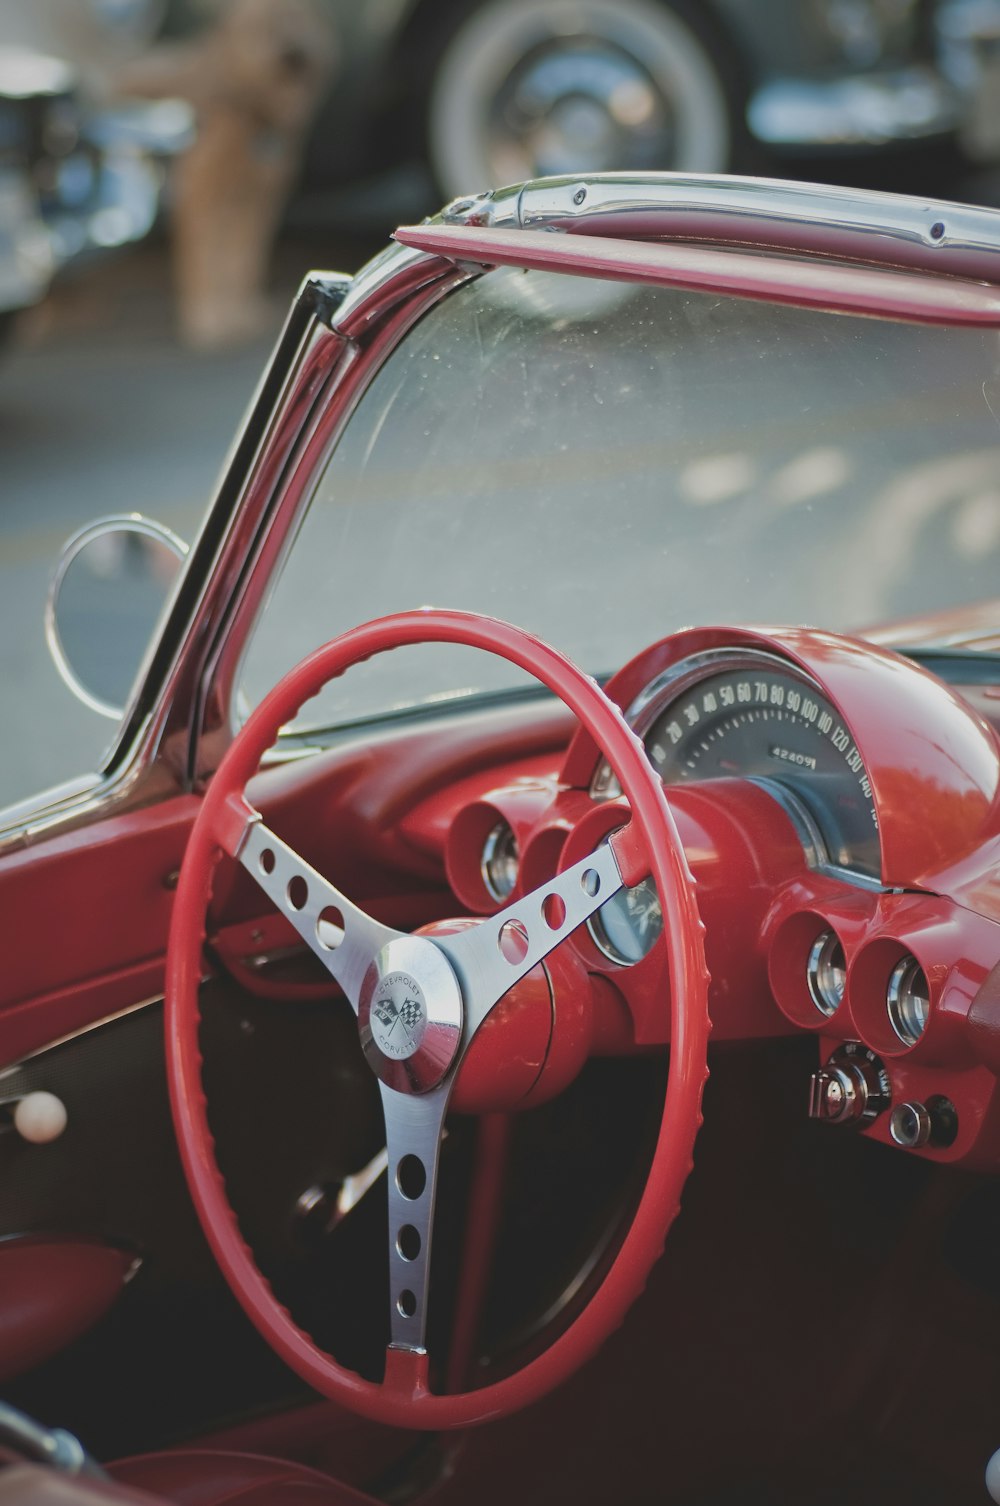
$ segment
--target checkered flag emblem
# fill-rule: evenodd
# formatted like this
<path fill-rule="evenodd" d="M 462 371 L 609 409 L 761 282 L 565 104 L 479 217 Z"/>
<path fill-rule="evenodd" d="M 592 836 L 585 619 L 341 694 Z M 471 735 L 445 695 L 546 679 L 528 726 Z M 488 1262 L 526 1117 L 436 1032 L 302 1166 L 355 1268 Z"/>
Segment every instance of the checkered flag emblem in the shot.
<path fill-rule="evenodd" d="M 421 1005 L 414 999 L 406 999 L 398 1012 L 399 1017 L 407 1031 L 411 1033 L 420 1021 L 422 1017 Z"/>

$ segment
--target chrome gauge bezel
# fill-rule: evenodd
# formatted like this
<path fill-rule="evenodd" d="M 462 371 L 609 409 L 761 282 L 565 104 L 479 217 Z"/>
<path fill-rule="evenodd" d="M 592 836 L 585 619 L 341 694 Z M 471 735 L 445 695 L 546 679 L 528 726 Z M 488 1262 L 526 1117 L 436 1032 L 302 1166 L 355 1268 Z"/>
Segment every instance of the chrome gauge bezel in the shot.
<path fill-rule="evenodd" d="M 624 711 L 624 720 L 641 740 L 665 708 L 693 685 L 723 670 L 765 666 L 775 671 L 795 673 L 825 697 L 823 689 L 811 674 L 793 661 L 765 649 L 729 648 L 722 646 L 688 656 L 663 670 L 644 687 Z M 615 774 L 607 760 L 602 759 L 591 782 L 590 793 L 594 800 L 618 799 L 621 793 Z"/>
<path fill-rule="evenodd" d="M 926 1031 L 931 1016 L 931 989 L 925 970 L 916 956 L 906 952 L 892 969 L 886 988 L 886 1007 L 891 1026 L 902 1045 L 910 1049 L 921 1040 Z"/>
<path fill-rule="evenodd" d="M 820 1015 L 828 1019 L 836 1013 L 844 999 L 846 983 L 846 961 L 843 945 L 836 931 L 831 928 L 826 928 L 818 933 L 810 949 L 806 964 L 807 984 L 810 997 Z"/>
<path fill-rule="evenodd" d="M 492 827 L 485 840 L 480 859 L 480 872 L 484 886 L 491 899 L 498 904 L 506 903 L 516 886 L 520 860 L 519 846 L 516 834 L 508 821 L 501 817 Z M 498 859 L 513 863 L 513 872 L 509 885 L 498 883 L 495 876 Z"/>
<path fill-rule="evenodd" d="M 795 660 L 765 648 L 720 645 L 688 656 L 662 670 L 643 687 L 624 712 L 625 720 L 640 739 L 644 739 L 661 715 L 701 682 L 720 674 L 754 670 L 793 677 L 830 707 L 851 739 L 850 752 L 862 756 L 841 711 L 815 676 Z M 764 774 L 746 774 L 746 778 L 767 791 L 791 819 L 809 867 L 865 889 L 881 890 L 882 882 L 865 868 L 848 866 L 836 861 L 812 811 L 789 784 Z M 600 802 L 618 798 L 621 792 L 615 773 L 605 758 L 598 765 L 590 785 L 591 798 Z M 871 783 L 862 758 L 861 777 Z M 873 812 L 875 808 L 874 795 L 869 795 Z"/>
<path fill-rule="evenodd" d="M 617 947 L 608 932 L 606 923 L 602 918 L 602 912 L 609 906 L 615 905 L 628 890 L 620 890 L 618 894 L 608 901 L 606 906 L 602 906 L 587 919 L 586 928 L 594 944 L 602 956 L 619 967 L 633 967 L 646 960 L 662 936 L 662 907 L 659 903 L 659 895 L 656 896 L 660 914 L 660 921 L 656 932 L 640 956 L 629 958 Z M 648 877 L 632 888 L 638 889 L 653 883 L 652 877 Z"/>
<path fill-rule="evenodd" d="M 667 668 L 651 680 L 625 710 L 623 718 L 641 740 L 664 709 L 688 688 L 724 668 L 737 668 L 765 664 L 772 668 L 788 669 L 791 662 L 764 650 L 734 650 L 721 647 L 690 656 Z M 807 852 L 811 866 L 820 866 L 825 850 L 821 836 L 810 815 L 788 790 L 771 789 L 786 809 Z M 586 923 L 588 933 L 601 955 L 617 967 L 637 966 L 636 961 L 625 959 L 606 937 L 599 909 Z M 622 793 L 612 766 L 603 758 L 595 771 L 589 790 L 592 799 L 602 801 L 617 799 Z M 802 678 L 822 693 L 821 687 L 803 670 Z"/>

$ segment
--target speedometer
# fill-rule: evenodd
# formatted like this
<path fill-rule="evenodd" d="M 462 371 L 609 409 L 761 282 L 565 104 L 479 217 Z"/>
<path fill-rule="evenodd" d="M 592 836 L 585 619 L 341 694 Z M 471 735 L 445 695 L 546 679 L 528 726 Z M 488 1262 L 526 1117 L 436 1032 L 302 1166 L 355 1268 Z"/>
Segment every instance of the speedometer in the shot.
<path fill-rule="evenodd" d="M 791 817 L 812 863 L 865 879 L 878 879 L 882 871 L 878 819 L 870 780 L 853 736 L 838 710 L 808 673 L 772 652 L 734 647 L 708 650 L 679 662 L 649 683 L 625 714 L 630 725 L 642 738 L 649 760 L 666 785 L 733 778 L 754 781 L 776 798 Z M 650 878 L 632 890 L 624 889 L 587 921 L 591 937 L 604 955 L 619 965 L 635 964 L 648 954 L 663 928 L 659 901 Z M 610 766 L 602 763 L 591 786 L 595 798 L 610 798 L 620 792 Z"/>
<path fill-rule="evenodd" d="M 647 691 L 633 718 L 652 764 L 667 784 L 733 777 L 751 778 L 767 787 L 806 818 L 820 861 L 877 879 L 880 871 L 877 815 L 867 772 L 851 734 L 835 707 L 807 675 L 773 655 L 749 651 L 733 655 L 706 655 L 674 671 Z"/>

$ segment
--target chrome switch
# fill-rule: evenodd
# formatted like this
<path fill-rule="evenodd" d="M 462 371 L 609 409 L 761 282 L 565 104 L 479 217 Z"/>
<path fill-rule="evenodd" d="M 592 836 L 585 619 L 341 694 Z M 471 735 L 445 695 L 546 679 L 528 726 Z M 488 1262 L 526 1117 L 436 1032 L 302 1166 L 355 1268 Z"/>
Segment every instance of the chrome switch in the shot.
<path fill-rule="evenodd" d="M 847 1043 L 836 1052 L 825 1065 L 811 1076 L 808 1117 L 836 1124 L 862 1124 L 870 1122 L 889 1105 L 890 1093 L 888 1075 L 881 1061 L 872 1053 L 857 1043 Z"/>

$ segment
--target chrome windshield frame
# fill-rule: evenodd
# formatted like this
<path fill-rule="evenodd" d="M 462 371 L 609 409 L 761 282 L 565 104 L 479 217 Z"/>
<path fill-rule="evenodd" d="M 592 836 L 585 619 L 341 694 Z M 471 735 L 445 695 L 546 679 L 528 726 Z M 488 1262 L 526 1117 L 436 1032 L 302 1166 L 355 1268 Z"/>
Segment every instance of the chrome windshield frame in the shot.
<path fill-rule="evenodd" d="M 150 647 L 102 772 L 44 793 L 0 814 L 0 852 L 76 825 L 191 789 L 211 776 L 231 738 L 235 685 L 247 635 L 296 533 L 315 481 L 370 380 L 417 320 L 450 291 L 490 266 L 481 237 L 449 245 L 449 253 L 392 244 L 353 279 L 317 272 L 305 280 L 223 471 L 215 497 L 176 586 L 159 639 Z M 749 255 L 804 256 L 896 272 L 943 275 L 943 288 L 960 278 L 977 282 L 984 297 L 1000 286 L 1000 211 L 794 182 L 665 174 L 548 179 L 456 201 L 426 224 L 428 245 L 435 226 L 537 233 L 525 237 L 525 264 L 538 232 L 549 232 L 560 272 L 594 275 L 586 238 L 672 242 Z"/>

